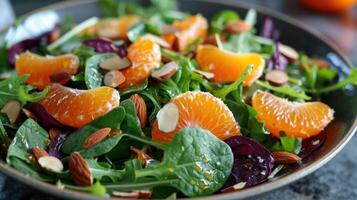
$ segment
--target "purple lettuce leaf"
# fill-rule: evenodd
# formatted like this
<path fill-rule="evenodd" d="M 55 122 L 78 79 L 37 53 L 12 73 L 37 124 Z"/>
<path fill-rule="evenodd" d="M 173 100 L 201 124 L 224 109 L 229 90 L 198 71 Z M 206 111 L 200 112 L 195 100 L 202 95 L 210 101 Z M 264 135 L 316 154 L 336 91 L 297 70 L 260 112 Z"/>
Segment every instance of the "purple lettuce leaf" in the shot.
<path fill-rule="evenodd" d="M 56 129 L 66 131 L 71 131 L 75 129 L 75 128 L 68 126 L 63 124 L 57 120 L 51 115 L 47 112 L 45 108 L 39 103 L 32 103 L 27 106 L 27 108 L 32 112 L 33 112 L 37 119 L 37 121 L 40 125 L 46 129 Z"/>
<path fill-rule="evenodd" d="M 52 156 L 56 157 L 60 159 L 63 157 L 61 150 L 60 150 L 63 144 L 63 143 L 67 137 L 71 132 L 72 131 L 60 131 L 60 132 L 55 138 L 50 141 L 49 148 L 48 152 L 50 156 Z"/>
<path fill-rule="evenodd" d="M 90 39 L 83 41 L 83 43 L 85 46 L 92 47 L 96 53 L 115 53 L 122 58 L 126 57 L 127 55 L 127 47 L 126 43 L 123 44 L 119 46 L 110 41 L 103 39 Z"/>
<path fill-rule="evenodd" d="M 274 165 L 274 159 L 271 152 L 266 148 L 262 145 L 252 139 L 248 137 L 242 136 L 234 136 L 224 141 L 231 147 L 234 157 L 234 163 L 232 171 L 230 176 L 225 184 L 224 188 L 232 186 L 238 183 L 244 182 L 246 187 L 250 187 L 266 181 L 268 177 L 271 173 L 273 169 Z"/>

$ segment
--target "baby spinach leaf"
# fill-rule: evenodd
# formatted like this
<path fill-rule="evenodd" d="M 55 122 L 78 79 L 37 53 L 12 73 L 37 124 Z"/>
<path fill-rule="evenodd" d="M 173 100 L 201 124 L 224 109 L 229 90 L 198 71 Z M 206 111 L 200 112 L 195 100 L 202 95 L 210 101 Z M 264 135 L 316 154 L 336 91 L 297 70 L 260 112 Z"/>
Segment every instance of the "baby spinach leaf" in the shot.
<path fill-rule="evenodd" d="M 116 54 L 111 53 L 107 53 L 105 54 L 97 54 L 91 57 L 86 61 L 85 68 L 84 77 L 85 83 L 88 89 L 96 88 L 101 86 L 103 81 L 103 75 L 100 73 L 99 68 L 100 63 L 106 59 L 116 56 Z"/>
<path fill-rule="evenodd" d="M 21 172 L 26 175 L 41 181 L 50 182 L 55 180 L 56 178 L 47 174 L 45 174 L 39 170 L 40 169 L 35 170 L 36 167 L 32 167 L 27 163 L 21 159 L 20 159 L 17 157 L 10 157 L 8 163 L 12 163 L 10 164 L 17 170 Z"/>
<path fill-rule="evenodd" d="M 167 146 L 165 150 L 163 162 L 161 164 L 155 165 L 155 168 L 148 168 L 134 171 L 136 178 L 151 176 L 153 176 L 160 180 L 165 181 L 173 180 L 168 184 L 178 189 L 186 195 L 191 197 L 212 194 L 222 187 L 229 175 L 230 175 L 233 163 L 233 155 L 229 146 L 225 143 L 217 138 L 211 132 L 198 128 L 186 128 L 176 134 L 171 142 Z"/>
<path fill-rule="evenodd" d="M 228 99 L 224 102 L 232 112 L 241 129 L 241 133 L 244 135 L 254 139 L 260 142 L 263 142 L 267 137 L 270 134 L 266 129 L 263 122 L 257 121 L 259 120 L 255 117 L 257 116 L 257 111 L 252 107 L 243 102 L 243 100 L 239 99 L 235 101 L 231 100 L 232 99 Z"/>
<path fill-rule="evenodd" d="M 17 76 L 12 76 L 9 78 L 0 82 L 0 107 L 2 108 L 8 101 L 13 100 L 17 100 L 23 105 L 27 103 L 28 102 L 36 102 L 43 98 L 47 93 L 49 88 L 47 87 L 41 92 L 30 92 L 34 89 L 30 86 L 25 85 L 25 81 L 29 76 L 30 75 L 25 75 L 19 76 L 15 75 Z"/>
<path fill-rule="evenodd" d="M 83 145 L 86 139 L 92 134 L 98 130 L 102 128 L 106 128 L 119 129 L 121 124 L 124 119 L 126 113 L 124 108 L 120 106 L 120 107 L 114 109 L 108 113 L 96 119 L 89 124 L 79 129 L 73 133 L 67 138 L 63 144 L 62 149 L 63 152 L 69 154 L 72 152 L 76 151 L 80 152 L 83 157 L 90 158 L 95 157 L 106 153 L 110 151 L 120 140 L 121 136 L 113 136 L 109 137 L 98 144 L 88 149 L 84 149 Z"/>
<path fill-rule="evenodd" d="M 121 96 L 128 95 L 126 94 L 131 94 L 133 93 L 142 91 L 148 87 L 148 81 L 146 78 L 146 80 L 140 83 L 132 85 L 133 86 L 128 86 L 128 87 L 122 90 L 120 90 L 120 92 Z"/>
<path fill-rule="evenodd" d="M 7 160 L 8 163 L 11 164 L 11 157 L 15 157 L 24 161 L 28 163 L 30 163 L 29 159 L 31 148 L 37 146 L 43 149 L 46 149 L 46 143 L 48 140 L 48 133 L 33 120 L 29 118 L 21 125 L 17 131 L 13 140 L 8 149 Z"/>
<path fill-rule="evenodd" d="M 219 33 L 223 31 L 226 24 L 227 24 L 234 21 L 239 19 L 240 18 L 238 14 L 235 11 L 231 10 L 224 10 L 214 15 L 214 16 L 211 21 L 211 32 L 215 33 Z"/>

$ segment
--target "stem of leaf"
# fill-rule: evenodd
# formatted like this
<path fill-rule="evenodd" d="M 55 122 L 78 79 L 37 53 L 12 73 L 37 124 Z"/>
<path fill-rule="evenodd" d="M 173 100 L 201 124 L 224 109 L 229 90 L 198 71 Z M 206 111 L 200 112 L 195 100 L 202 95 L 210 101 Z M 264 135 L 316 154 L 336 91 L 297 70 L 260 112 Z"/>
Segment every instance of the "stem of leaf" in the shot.
<path fill-rule="evenodd" d="M 166 144 L 161 142 L 155 141 L 152 140 L 148 138 L 144 138 L 131 135 L 127 134 L 123 134 L 122 136 L 125 136 L 133 139 L 143 143 L 146 144 L 150 145 L 162 150 L 165 150 L 167 146 Z"/>

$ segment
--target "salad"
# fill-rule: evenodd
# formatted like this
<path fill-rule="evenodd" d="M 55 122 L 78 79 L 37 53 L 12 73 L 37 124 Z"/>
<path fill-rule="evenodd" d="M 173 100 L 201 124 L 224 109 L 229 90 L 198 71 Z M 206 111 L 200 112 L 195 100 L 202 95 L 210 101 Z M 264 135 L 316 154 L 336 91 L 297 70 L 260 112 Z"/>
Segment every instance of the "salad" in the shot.
<path fill-rule="evenodd" d="M 257 12 L 251 9 L 243 16 L 232 10 L 224 10 L 209 18 L 197 13 L 189 13 L 176 10 L 176 2 L 172 0 L 151 0 L 148 6 L 143 7 L 136 3 L 111 0 L 99 0 L 98 5 L 102 12 L 103 18 L 92 17 L 77 25 L 69 18 L 54 26 L 51 31 L 9 45 L 7 35 L 1 45 L 0 60 L 1 71 L 0 94 L 0 126 L 1 154 L 7 164 L 30 177 L 55 184 L 60 188 L 79 191 L 99 196 L 110 196 L 128 198 L 162 198 L 193 197 L 239 191 L 271 180 L 282 171 L 300 164 L 302 160 L 322 145 L 327 135 L 323 131 L 333 119 L 334 109 L 319 101 L 320 95 L 352 85 L 357 85 L 357 68 L 351 69 L 349 76 L 337 82 L 338 75 L 335 69 L 325 60 L 307 55 L 283 44 L 271 18 L 266 17 L 262 27 L 256 27 Z"/>

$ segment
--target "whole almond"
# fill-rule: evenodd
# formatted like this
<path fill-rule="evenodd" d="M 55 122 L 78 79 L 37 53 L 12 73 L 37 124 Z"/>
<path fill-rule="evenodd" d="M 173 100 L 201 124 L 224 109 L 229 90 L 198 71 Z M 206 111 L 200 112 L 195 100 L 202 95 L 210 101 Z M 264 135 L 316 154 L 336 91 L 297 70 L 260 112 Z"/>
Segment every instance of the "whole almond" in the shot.
<path fill-rule="evenodd" d="M 301 158 L 295 154 L 289 152 L 283 151 L 278 151 L 276 152 L 272 152 L 276 163 L 281 164 L 295 164 L 300 162 L 301 160 Z"/>
<path fill-rule="evenodd" d="M 227 24 L 224 28 L 225 31 L 229 33 L 236 34 L 248 31 L 251 29 L 251 25 L 247 23 L 244 21 L 240 20 L 236 20 L 236 21 L 231 22 Z"/>
<path fill-rule="evenodd" d="M 60 133 L 60 131 L 56 129 L 50 129 L 49 132 L 49 136 L 51 140 L 55 139 Z"/>
<path fill-rule="evenodd" d="M 84 142 L 83 147 L 86 149 L 90 148 L 94 146 L 99 143 L 108 136 L 111 131 L 111 128 L 102 128 L 93 133 L 89 136 L 88 137 Z"/>
<path fill-rule="evenodd" d="M 139 118 L 140 124 L 142 128 L 146 126 L 145 125 L 147 120 L 147 107 L 145 102 L 143 98 L 138 94 L 135 94 L 130 97 L 130 98 L 133 102 L 135 106 L 138 118 Z"/>
<path fill-rule="evenodd" d="M 79 186 L 91 186 L 93 183 L 93 177 L 88 164 L 86 160 L 77 152 L 74 152 L 70 154 L 69 161 L 69 170 L 72 175 L 72 178 L 75 184 Z"/>
<path fill-rule="evenodd" d="M 49 156 L 49 154 L 44 150 L 39 147 L 35 146 L 37 147 L 34 147 L 31 149 L 33 154 L 37 160 L 44 156 Z"/>

